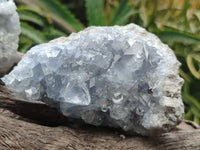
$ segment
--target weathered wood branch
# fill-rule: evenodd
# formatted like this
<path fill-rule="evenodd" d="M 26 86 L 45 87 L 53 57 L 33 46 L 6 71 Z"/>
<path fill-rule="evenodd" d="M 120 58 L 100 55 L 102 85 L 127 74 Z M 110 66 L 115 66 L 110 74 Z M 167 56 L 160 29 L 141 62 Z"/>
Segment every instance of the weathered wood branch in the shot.
<path fill-rule="evenodd" d="M 43 149 L 41 150 L 50 149 L 63 149 L 72 150 L 76 149 L 81 150 L 85 149 L 90 150 L 90 149 L 101 150 L 107 149 L 110 150 L 129 150 L 127 149 L 133 150 L 137 149 L 142 150 L 150 149 L 155 150 L 175 149 L 179 150 L 186 149 L 200 149 L 200 130 L 199 126 L 192 122 L 184 121 L 172 131 L 157 137 L 144 137 L 136 135 L 135 136 L 125 135 L 123 132 L 116 129 L 107 128 L 90 126 L 77 121 L 73 122 L 59 114 L 56 110 L 45 105 L 41 103 L 31 103 L 22 101 L 14 96 L 2 85 L 0 85 L 0 149 Z"/>

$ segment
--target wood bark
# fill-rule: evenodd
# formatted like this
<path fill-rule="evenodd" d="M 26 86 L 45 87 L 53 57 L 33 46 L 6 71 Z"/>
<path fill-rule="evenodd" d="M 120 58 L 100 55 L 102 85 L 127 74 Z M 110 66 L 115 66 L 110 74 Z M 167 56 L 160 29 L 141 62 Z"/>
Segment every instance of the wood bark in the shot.
<path fill-rule="evenodd" d="M 57 150 L 61 149 L 72 150 L 138 150 L 180 150 L 185 149 L 187 150 L 200 149 L 200 129 L 198 125 L 193 122 L 188 121 L 184 121 L 169 133 L 165 133 L 159 136 L 151 137 L 144 137 L 137 135 L 128 135 L 119 130 L 106 127 L 96 127 L 85 124 L 78 121 L 68 119 L 59 114 L 56 110 L 47 106 L 42 103 L 32 103 L 20 100 L 2 85 L 0 85 L 0 149 L 14 149 L 45 150 L 50 149 Z"/>

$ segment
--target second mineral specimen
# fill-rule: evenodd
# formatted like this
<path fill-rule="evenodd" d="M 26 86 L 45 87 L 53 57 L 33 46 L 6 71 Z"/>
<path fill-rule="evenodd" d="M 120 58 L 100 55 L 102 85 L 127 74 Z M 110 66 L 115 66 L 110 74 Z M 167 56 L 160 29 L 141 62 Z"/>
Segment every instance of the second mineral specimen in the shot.
<path fill-rule="evenodd" d="M 52 41 L 49 43 L 36 46 L 29 51 L 11 73 L 2 78 L 6 85 L 16 93 L 24 98 L 31 100 L 41 100 L 50 105 L 57 107 L 63 115 L 84 120 L 87 123 L 98 126 L 103 125 L 114 127 L 119 127 L 130 133 L 135 132 L 144 135 L 149 135 L 169 131 L 183 119 L 184 109 L 181 97 L 181 89 L 183 81 L 178 74 L 178 70 L 180 65 L 172 51 L 168 46 L 164 44 L 154 35 L 148 32 L 144 29 L 134 24 L 130 24 L 126 26 L 102 27 L 90 27 L 78 33 L 73 33 L 67 38 L 63 37 Z"/>
<path fill-rule="evenodd" d="M 14 0 L 0 0 L 0 77 L 6 74 L 16 62 L 18 62 L 20 58 L 17 53 L 18 43 L 19 36 L 20 32 L 20 28 L 19 17 L 16 11 L 16 7 L 13 1 Z"/>

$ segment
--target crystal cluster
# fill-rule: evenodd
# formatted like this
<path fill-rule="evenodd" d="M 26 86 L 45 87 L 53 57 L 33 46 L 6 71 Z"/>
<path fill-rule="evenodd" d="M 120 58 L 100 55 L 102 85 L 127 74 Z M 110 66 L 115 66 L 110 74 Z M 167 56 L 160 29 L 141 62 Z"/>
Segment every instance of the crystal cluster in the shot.
<path fill-rule="evenodd" d="M 160 41 L 156 36 L 148 32 L 144 29 L 134 24 L 130 24 L 126 26 L 100 27 L 90 27 L 78 33 L 74 33 L 67 37 L 62 37 L 54 40 L 48 43 L 39 45 L 34 47 L 28 52 L 11 73 L 2 78 L 6 85 L 17 94 L 22 97 L 29 100 L 41 100 L 46 103 L 59 109 L 62 114 L 69 117 L 81 119 L 87 123 L 98 126 L 103 125 L 120 128 L 130 133 L 136 133 L 144 135 L 150 135 L 169 131 L 183 119 L 184 109 L 181 97 L 181 88 L 184 80 L 178 76 L 178 70 L 180 65 L 171 49 Z"/>
<path fill-rule="evenodd" d="M 20 28 L 19 17 L 16 11 L 16 7 L 13 1 L 14 0 L 0 0 L 0 77 L 7 73 L 15 63 L 19 61 L 20 58 L 17 53 L 18 43 L 18 37 L 20 33 Z"/>

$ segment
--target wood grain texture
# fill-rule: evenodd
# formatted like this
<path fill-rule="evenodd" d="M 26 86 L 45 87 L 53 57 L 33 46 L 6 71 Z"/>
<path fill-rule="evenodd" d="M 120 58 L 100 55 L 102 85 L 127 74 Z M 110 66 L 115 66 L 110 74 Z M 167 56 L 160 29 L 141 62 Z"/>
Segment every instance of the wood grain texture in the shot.
<path fill-rule="evenodd" d="M 63 149 L 70 150 L 136 150 L 181 150 L 185 149 L 187 150 L 200 149 L 200 129 L 198 125 L 189 121 L 184 121 L 172 131 L 156 137 L 144 137 L 137 135 L 131 136 L 126 134 L 119 130 L 105 127 L 96 127 L 85 124 L 76 120 L 71 120 L 60 115 L 56 110 L 41 103 L 32 103 L 21 100 L 14 96 L 2 85 L 0 85 L 0 149 L 2 150 L 13 149 L 46 150 L 50 149 L 55 150 Z"/>

